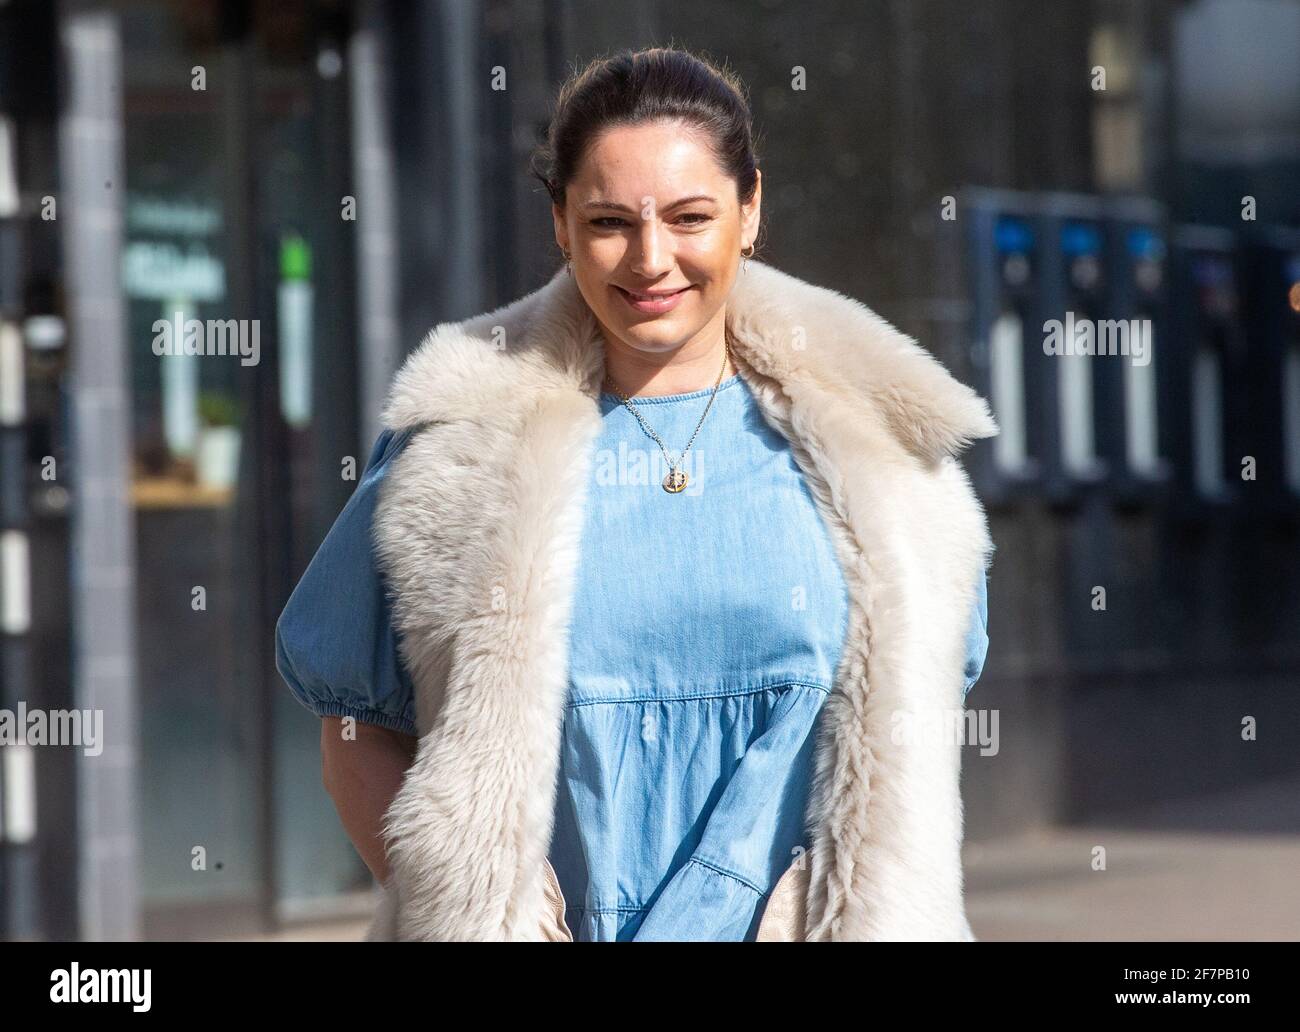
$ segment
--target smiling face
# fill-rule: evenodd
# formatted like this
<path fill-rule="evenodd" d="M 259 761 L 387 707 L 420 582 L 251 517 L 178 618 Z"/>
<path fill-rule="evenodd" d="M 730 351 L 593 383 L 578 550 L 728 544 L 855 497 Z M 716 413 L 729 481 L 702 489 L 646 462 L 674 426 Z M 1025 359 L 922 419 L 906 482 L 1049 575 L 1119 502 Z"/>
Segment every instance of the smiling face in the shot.
<path fill-rule="evenodd" d="M 735 182 L 722 170 L 701 136 L 679 122 L 662 120 L 654 123 L 611 128 L 592 140 L 566 193 L 565 209 L 552 205 L 557 243 L 572 254 L 573 276 L 611 344 L 667 357 L 685 346 L 721 346 L 725 301 L 734 282 L 742 250 L 754 242 L 759 226 L 761 178 L 749 205 L 739 205 Z"/>

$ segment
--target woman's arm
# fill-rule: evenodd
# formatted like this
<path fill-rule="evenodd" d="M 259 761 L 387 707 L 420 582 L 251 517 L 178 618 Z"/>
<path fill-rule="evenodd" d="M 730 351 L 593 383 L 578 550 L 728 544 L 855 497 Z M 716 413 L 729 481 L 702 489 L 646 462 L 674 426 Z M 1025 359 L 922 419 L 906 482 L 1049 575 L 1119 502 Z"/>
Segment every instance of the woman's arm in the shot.
<path fill-rule="evenodd" d="M 365 863 L 381 884 L 386 882 L 390 875 L 383 836 L 383 816 L 400 787 L 405 773 L 414 760 L 418 737 L 357 720 L 355 724 L 355 739 L 344 739 L 344 718 L 326 715 L 322 720 L 321 746 L 323 782 L 336 807 L 345 830 Z"/>

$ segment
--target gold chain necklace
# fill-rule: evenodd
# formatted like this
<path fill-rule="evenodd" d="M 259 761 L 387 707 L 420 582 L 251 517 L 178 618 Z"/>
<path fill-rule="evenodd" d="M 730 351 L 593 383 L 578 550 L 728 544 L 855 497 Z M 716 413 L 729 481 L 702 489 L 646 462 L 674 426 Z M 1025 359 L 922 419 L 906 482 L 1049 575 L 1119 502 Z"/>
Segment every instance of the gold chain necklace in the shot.
<path fill-rule="evenodd" d="M 707 405 L 677 463 L 672 460 L 661 438 L 643 418 L 628 396 L 622 392 L 607 374 L 607 378 L 624 405 L 629 409 L 640 424 L 643 430 L 657 442 L 669 467 L 669 471 L 662 482 L 663 489 L 670 493 L 679 493 L 687 486 L 688 476 L 680 466 L 695 439 L 711 407 L 720 385 L 727 365 L 727 360 L 732 354 L 729 340 L 724 333 L 724 360 Z"/>

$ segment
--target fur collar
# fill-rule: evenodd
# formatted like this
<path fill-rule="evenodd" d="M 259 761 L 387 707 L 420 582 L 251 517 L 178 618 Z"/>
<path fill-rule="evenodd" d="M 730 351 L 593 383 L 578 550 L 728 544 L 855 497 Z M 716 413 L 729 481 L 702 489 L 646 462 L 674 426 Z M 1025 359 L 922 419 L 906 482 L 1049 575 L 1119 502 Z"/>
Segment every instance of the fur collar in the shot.
<path fill-rule="evenodd" d="M 927 464 L 961 452 L 971 441 L 998 433 L 985 400 L 953 377 L 931 354 L 859 301 L 802 280 L 753 259 L 738 275 L 728 301 L 727 321 L 740 356 L 756 372 L 782 385 L 798 383 L 875 414 L 910 452 Z M 512 303 L 464 322 L 438 324 L 399 371 L 382 419 L 387 427 L 399 430 L 430 422 L 483 418 L 533 391 L 572 383 L 595 399 L 604 373 L 598 325 L 572 277 L 562 268 L 540 289 Z M 522 318 L 524 339 L 516 342 L 506 338 Z"/>

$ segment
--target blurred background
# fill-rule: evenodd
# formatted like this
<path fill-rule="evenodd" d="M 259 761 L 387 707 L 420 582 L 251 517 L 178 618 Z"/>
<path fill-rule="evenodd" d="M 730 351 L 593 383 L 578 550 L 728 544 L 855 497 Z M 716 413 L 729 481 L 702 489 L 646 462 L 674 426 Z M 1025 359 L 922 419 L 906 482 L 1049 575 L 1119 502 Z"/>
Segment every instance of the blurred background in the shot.
<path fill-rule="evenodd" d="M 104 751 L 10 740 L 0 747 L 0 939 L 358 938 L 373 888 L 320 783 L 319 725 L 275 672 L 272 627 L 290 591 L 355 484 L 346 462 L 365 463 L 388 378 L 429 327 L 497 306 L 541 285 L 559 264 L 546 195 L 526 171 L 558 83 L 586 60 L 625 47 L 678 44 L 729 63 L 747 83 L 761 142 L 767 262 L 860 299 L 923 343 L 992 402 L 1004 434 L 967 454 L 999 548 L 989 577 L 991 650 L 971 698 L 992 747 L 965 747 L 968 907 L 981 939 L 1300 939 L 1300 3 L 1293 0 L 688 2 L 292 0 L 0 1 L 0 709 L 102 710 Z M 1043 323 L 1073 318 L 1138 320 L 1155 360 L 1045 356 Z M 155 321 L 177 314 L 255 324 L 258 358 L 157 354 Z"/>

